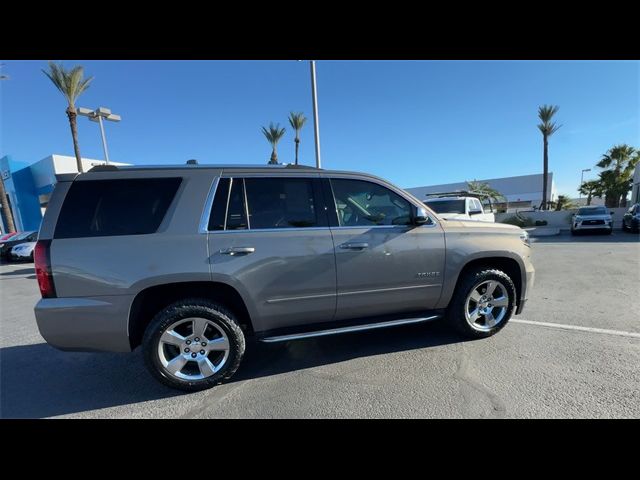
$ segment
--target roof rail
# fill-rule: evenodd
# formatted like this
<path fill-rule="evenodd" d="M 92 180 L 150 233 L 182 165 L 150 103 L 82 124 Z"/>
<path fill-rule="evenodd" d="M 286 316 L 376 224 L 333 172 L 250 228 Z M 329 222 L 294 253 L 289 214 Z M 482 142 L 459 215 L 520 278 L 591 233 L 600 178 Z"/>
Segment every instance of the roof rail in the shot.
<path fill-rule="evenodd" d="M 105 165 L 97 165 L 93 167 L 88 171 L 91 172 L 98 172 L 113 171 L 117 171 L 119 170 L 117 166 L 113 165 L 109 165 L 103 164 Z"/>
<path fill-rule="evenodd" d="M 481 193 L 476 192 L 472 192 L 465 190 L 457 190 L 459 191 L 447 192 L 442 192 L 428 193 L 424 195 L 428 197 L 431 196 L 439 196 L 443 197 L 452 196 L 467 196 L 481 198 L 490 198 L 489 195 Z"/>
<path fill-rule="evenodd" d="M 284 168 L 301 169 L 309 169 L 318 170 L 318 168 L 313 166 L 304 165 L 288 164 L 284 166 L 286 167 Z"/>

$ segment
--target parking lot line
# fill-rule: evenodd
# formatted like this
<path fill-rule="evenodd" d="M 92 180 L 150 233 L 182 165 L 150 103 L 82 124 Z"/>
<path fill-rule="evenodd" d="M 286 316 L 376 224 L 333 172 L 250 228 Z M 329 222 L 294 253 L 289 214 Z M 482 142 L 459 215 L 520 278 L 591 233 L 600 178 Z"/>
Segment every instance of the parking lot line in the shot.
<path fill-rule="evenodd" d="M 511 319 L 510 322 L 542 326 L 561 329 L 582 331 L 594 333 L 623 336 L 627 337 L 640 338 L 640 333 L 596 328 L 571 325 L 527 320 L 519 319 Z"/>

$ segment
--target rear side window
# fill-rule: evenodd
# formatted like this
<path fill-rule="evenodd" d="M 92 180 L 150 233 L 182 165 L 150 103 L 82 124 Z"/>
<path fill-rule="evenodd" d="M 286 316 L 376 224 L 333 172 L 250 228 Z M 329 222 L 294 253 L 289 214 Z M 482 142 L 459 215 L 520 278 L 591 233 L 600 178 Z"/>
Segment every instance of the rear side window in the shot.
<path fill-rule="evenodd" d="M 157 231 L 173 199 L 182 180 L 181 178 L 153 178 L 149 179 L 125 179 L 80 181 L 72 183 L 61 210 L 53 238 L 73 238 L 107 236 L 151 234 Z"/>

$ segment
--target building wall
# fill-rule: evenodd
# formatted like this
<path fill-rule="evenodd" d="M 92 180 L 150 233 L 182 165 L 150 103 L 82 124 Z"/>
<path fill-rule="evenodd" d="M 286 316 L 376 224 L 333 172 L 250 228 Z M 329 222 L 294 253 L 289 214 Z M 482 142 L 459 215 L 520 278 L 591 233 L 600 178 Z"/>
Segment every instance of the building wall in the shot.
<path fill-rule="evenodd" d="M 519 208 L 526 208 L 526 206 L 539 206 L 542 200 L 543 174 L 528 175 L 480 180 L 478 182 L 485 182 L 505 196 L 508 202 L 519 203 Z M 454 183 L 408 188 L 405 189 L 420 199 L 424 199 L 426 194 L 442 192 L 448 192 L 468 189 L 466 181 Z M 553 178 L 553 173 L 549 172 L 548 176 L 547 195 L 547 200 L 554 200 L 557 195 Z"/>
<path fill-rule="evenodd" d="M 51 193 L 56 183 L 56 174 L 77 173 L 77 165 L 75 157 L 53 154 L 46 157 L 30 165 L 24 163 L 14 162 L 8 155 L 0 159 L 0 167 L 11 206 L 17 231 L 38 230 Z M 93 166 L 105 164 L 103 160 L 88 159 L 82 158 L 84 172 L 90 170 Z M 122 163 L 110 162 L 115 165 L 127 165 Z"/>

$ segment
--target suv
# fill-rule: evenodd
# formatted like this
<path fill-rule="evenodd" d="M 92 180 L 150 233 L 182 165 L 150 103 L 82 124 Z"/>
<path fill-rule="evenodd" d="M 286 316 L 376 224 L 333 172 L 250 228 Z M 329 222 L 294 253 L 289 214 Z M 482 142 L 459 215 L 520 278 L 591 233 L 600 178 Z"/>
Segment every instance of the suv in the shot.
<path fill-rule="evenodd" d="M 504 327 L 512 314 L 521 312 L 534 278 L 527 233 L 512 225 L 440 219 L 417 198 L 373 175 L 289 166 L 212 166 L 188 165 L 165 167 L 94 167 L 89 173 L 60 175 L 45 215 L 35 251 L 36 271 L 42 298 L 34 308 L 39 330 L 48 343 L 61 350 L 130 351 L 141 345 L 147 367 L 156 378 L 171 387 L 191 391 L 208 388 L 231 377 L 240 364 L 248 336 L 262 342 L 279 342 L 429 321 L 444 317 L 461 333 L 473 338 L 489 337 Z"/>
<path fill-rule="evenodd" d="M 611 235 L 613 229 L 611 212 L 607 210 L 604 206 L 588 206 L 579 208 L 577 212 L 572 215 L 571 226 L 571 234 L 574 235 L 587 231 L 600 231 Z"/>
<path fill-rule="evenodd" d="M 636 232 L 640 232 L 640 203 L 636 203 L 630 207 L 623 217 L 622 224 L 622 229 L 625 231 Z"/>

